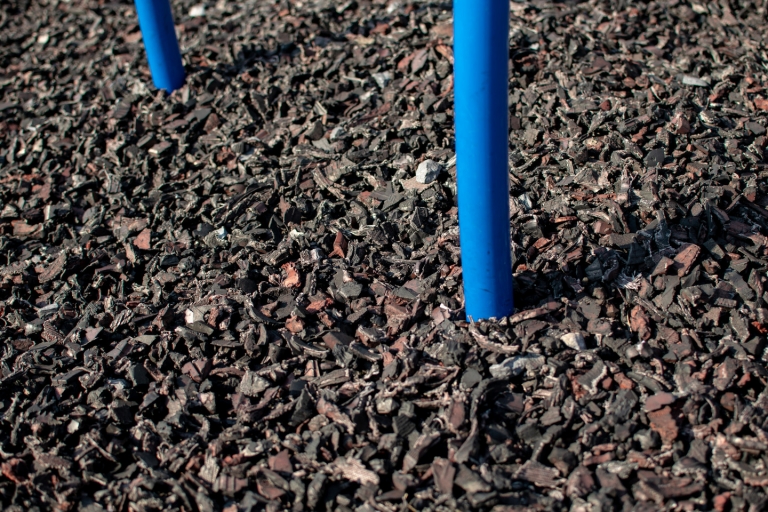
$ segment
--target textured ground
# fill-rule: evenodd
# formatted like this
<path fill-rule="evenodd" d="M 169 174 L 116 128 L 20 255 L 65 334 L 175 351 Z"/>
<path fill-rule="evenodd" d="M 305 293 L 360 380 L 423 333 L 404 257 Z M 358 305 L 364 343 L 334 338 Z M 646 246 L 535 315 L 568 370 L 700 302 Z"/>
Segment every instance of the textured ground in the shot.
<path fill-rule="evenodd" d="M 176 511 L 317 510 L 339 511 L 490 510 L 764 510 L 768 501 L 768 398 L 765 354 L 768 214 L 766 5 L 747 2 L 512 2 L 510 34 L 510 198 L 517 313 L 498 322 L 464 323 L 455 193 L 450 3 L 381 1 L 173 2 L 188 81 L 169 98 L 152 88 L 132 3 L 72 0 L 18 1 L 0 5 L 0 501 L 3 510 Z M 441 165 L 436 181 L 419 184 L 416 168 L 428 159 Z"/>

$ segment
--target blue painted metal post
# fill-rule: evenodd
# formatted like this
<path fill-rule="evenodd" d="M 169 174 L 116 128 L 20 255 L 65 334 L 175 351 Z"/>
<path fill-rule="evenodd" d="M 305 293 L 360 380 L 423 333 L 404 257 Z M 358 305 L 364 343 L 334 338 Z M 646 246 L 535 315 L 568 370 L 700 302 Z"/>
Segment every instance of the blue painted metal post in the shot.
<path fill-rule="evenodd" d="M 140 27 L 150 69 L 155 86 L 159 89 L 164 89 L 170 93 L 184 85 L 185 75 L 175 29 L 169 0 L 134 0 L 139 20 Z"/>
<path fill-rule="evenodd" d="M 458 197 L 461 251 L 466 314 L 475 320 L 510 315 L 513 310 L 513 300 L 509 218 L 508 135 L 508 56 L 509 0 L 454 0 L 454 75 Z"/>

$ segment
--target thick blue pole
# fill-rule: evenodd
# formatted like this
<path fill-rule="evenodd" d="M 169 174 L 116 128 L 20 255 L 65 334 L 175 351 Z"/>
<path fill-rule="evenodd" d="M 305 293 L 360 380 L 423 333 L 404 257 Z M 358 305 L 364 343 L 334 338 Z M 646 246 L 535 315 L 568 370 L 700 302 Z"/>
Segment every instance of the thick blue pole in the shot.
<path fill-rule="evenodd" d="M 135 0 L 142 36 L 153 81 L 156 87 L 171 92 L 181 87 L 186 79 L 178 43 L 176 36 L 170 4 L 169 0 Z"/>
<path fill-rule="evenodd" d="M 513 301 L 509 216 L 508 137 L 508 56 L 509 0 L 454 0 L 454 65 L 455 119 L 459 219 L 466 315 L 476 320 L 492 317 L 499 318 L 513 313 Z"/>

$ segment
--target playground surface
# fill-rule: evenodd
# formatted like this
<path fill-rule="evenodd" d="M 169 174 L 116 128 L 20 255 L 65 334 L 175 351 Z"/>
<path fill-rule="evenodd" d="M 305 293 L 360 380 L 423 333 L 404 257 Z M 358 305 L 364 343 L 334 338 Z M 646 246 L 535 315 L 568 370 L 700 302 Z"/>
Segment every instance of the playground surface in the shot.
<path fill-rule="evenodd" d="M 453 131 L 452 18 L 450 1 L 172 1 L 187 83 L 169 96 L 153 88 L 133 4 L 127 1 L 19 0 L 0 4 L 0 509 L 12 511 L 281 511 L 764 510 L 768 505 L 768 357 L 768 213 L 766 4 L 757 2 L 511 2 L 509 62 L 510 221 L 515 314 L 495 321 L 466 322 L 463 304 Z"/>

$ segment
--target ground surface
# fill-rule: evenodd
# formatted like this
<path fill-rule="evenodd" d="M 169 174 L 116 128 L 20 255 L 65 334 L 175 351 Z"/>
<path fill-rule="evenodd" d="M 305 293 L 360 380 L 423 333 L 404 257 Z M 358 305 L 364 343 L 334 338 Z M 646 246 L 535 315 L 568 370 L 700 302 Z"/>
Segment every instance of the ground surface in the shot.
<path fill-rule="evenodd" d="M 0 6 L 0 329 L 0 502 L 4 510 L 381 510 L 764 510 L 768 499 L 768 425 L 765 360 L 768 205 L 765 155 L 768 87 L 764 3 L 612 2 L 512 4 L 510 40 L 510 197 L 517 313 L 496 323 L 464 323 L 452 151 L 451 4 L 397 1 L 235 2 L 173 2 L 189 81 L 169 98 L 153 89 L 130 2 L 18 1 Z M 424 186 L 415 180 L 417 167 L 428 158 L 442 165 L 437 180 Z"/>

